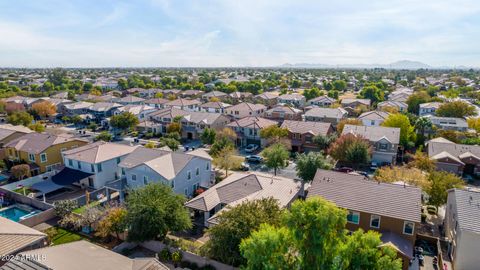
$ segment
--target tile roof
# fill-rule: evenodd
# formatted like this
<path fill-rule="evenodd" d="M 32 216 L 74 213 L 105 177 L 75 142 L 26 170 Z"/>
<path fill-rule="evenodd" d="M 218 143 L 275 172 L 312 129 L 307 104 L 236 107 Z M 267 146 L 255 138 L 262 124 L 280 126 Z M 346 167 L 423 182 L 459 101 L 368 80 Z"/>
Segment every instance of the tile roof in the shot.
<path fill-rule="evenodd" d="M 228 118 L 224 115 L 220 113 L 197 112 L 196 112 L 189 112 L 189 113 L 183 116 L 182 120 L 198 124 L 204 124 L 209 125 L 216 122 L 219 119 L 223 118 L 227 121 Z"/>
<path fill-rule="evenodd" d="M 65 134 L 55 135 L 44 133 L 40 133 L 32 132 L 34 133 L 29 133 L 11 141 L 4 146 L 7 147 L 12 147 L 19 151 L 23 151 L 34 154 L 38 154 L 42 152 L 48 148 L 54 145 L 66 143 L 66 142 L 77 141 L 85 142 L 85 140 L 73 137 L 73 135 L 69 134 Z"/>
<path fill-rule="evenodd" d="M 68 150 L 63 152 L 63 156 L 66 158 L 79 161 L 82 161 L 93 164 L 109 160 L 126 155 L 134 151 L 138 146 L 133 146 L 122 144 L 113 143 L 100 141 L 94 143 L 86 145 L 76 148 Z"/>
<path fill-rule="evenodd" d="M 341 104 L 344 105 L 346 105 L 357 102 L 370 107 L 371 101 L 370 99 L 365 99 L 349 98 L 345 98 L 341 100 Z"/>
<path fill-rule="evenodd" d="M 458 225 L 462 230 L 466 230 L 480 234 L 480 192 L 458 189 L 452 189 L 448 191 L 448 196 L 453 198 L 454 206 L 456 208 Z"/>
<path fill-rule="evenodd" d="M 245 111 L 250 112 L 248 111 L 255 112 L 261 110 L 266 110 L 267 108 L 265 105 L 261 104 L 254 104 L 246 102 L 243 102 L 232 106 L 227 109 L 230 111 Z"/>
<path fill-rule="evenodd" d="M 68 104 L 65 104 L 64 107 L 69 110 L 81 109 L 85 109 L 90 108 L 93 104 L 93 103 L 81 101 L 77 102 Z"/>
<path fill-rule="evenodd" d="M 279 99 L 284 100 L 304 100 L 305 98 L 304 96 L 297 93 L 293 93 L 291 94 L 287 94 L 281 95 L 277 98 Z"/>
<path fill-rule="evenodd" d="M 324 117 L 331 118 L 340 119 L 348 115 L 348 112 L 342 108 L 312 108 L 305 113 L 305 117 Z"/>
<path fill-rule="evenodd" d="M 148 104 L 164 104 L 169 102 L 169 100 L 161 98 L 154 98 L 146 100 L 145 99 L 145 103 Z"/>
<path fill-rule="evenodd" d="M 218 97 L 222 97 L 227 96 L 227 94 L 223 92 L 217 91 L 213 91 L 206 93 L 202 95 L 203 98 Z"/>
<path fill-rule="evenodd" d="M 437 109 L 439 106 L 443 104 L 444 103 L 438 102 L 427 102 L 429 103 L 425 103 L 419 104 L 420 109 L 421 108 L 433 108 Z"/>
<path fill-rule="evenodd" d="M 336 99 L 326 96 L 320 96 L 309 100 L 309 102 L 328 102 L 332 103 L 336 102 Z"/>
<path fill-rule="evenodd" d="M 366 180 L 364 176 L 332 171 L 318 169 L 310 188 L 309 188 L 307 197 L 319 196 L 334 203 L 338 206 L 346 209 L 368 213 L 416 222 L 420 222 L 421 210 L 421 189 L 414 187 L 395 184 L 375 182 L 376 181 Z"/>
<path fill-rule="evenodd" d="M 306 133 L 310 133 L 316 136 L 317 135 L 327 135 L 330 130 L 331 130 L 332 126 L 330 123 L 319 122 L 301 121 L 286 120 L 282 123 L 281 128 L 287 128 L 290 132 L 295 133 L 305 134 Z"/>
<path fill-rule="evenodd" d="M 111 109 L 115 108 L 122 107 L 122 105 L 117 103 L 107 102 L 97 102 L 99 103 L 95 103 L 89 107 L 89 110 L 100 112 L 105 112 Z"/>
<path fill-rule="evenodd" d="M 233 92 L 229 94 L 230 97 L 235 98 L 244 98 L 252 96 L 252 93 L 246 92 L 241 92 L 235 91 L 237 92 Z"/>
<path fill-rule="evenodd" d="M 201 108 L 227 108 L 233 105 L 227 103 L 221 102 L 207 102 L 205 103 L 200 105 Z"/>
<path fill-rule="evenodd" d="M 368 111 L 370 112 L 365 112 L 361 114 L 358 118 L 359 119 L 364 120 L 362 119 L 369 120 L 384 120 L 390 115 L 388 112 L 378 111 Z"/>
<path fill-rule="evenodd" d="M 119 112 L 129 112 L 135 115 L 139 115 L 141 113 L 145 111 L 148 111 L 157 110 L 157 109 L 151 106 L 147 105 L 138 105 L 130 104 L 132 105 L 128 105 L 120 107 L 118 109 Z"/>
<path fill-rule="evenodd" d="M 394 144 L 398 144 L 400 140 L 400 128 L 383 127 L 377 126 L 361 126 L 346 124 L 341 134 L 344 135 L 350 133 L 364 137 L 372 142 L 377 142 L 383 138 L 385 138 L 390 142 Z"/>
<path fill-rule="evenodd" d="M 265 118 L 252 116 L 248 116 L 238 120 L 236 120 L 232 122 L 227 125 L 229 127 L 239 127 L 258 128 L 263 128 L 279 124 L 275 121 L 271 120 Z"/>
<path fill-rule="evenodd" d="M 170 101 L 165 104 L 167 106 L 182 106 L 198 105 L 202 103 L 198 100 L 194 99 L 186 99 L 181 98 L 177 99 Z"/>
<path fill-rule="evenodd" d="M 281 112 L 288 114 L 297 114 L 302 112 L 302 110 L 301 110 L 287 106 L 279 105 L 276 106 L 266 111 L 266 113 Z"/>
<path fill-rule="evenodd" d="M 389 101 L 384 101 L 377 104 L 377 107 L 383 107 L 388 106 L 392 107 L 405 108 L 409 105 L 404 102 L 400 101 L 395 101 L 387 100 Z"/>
<path fill-rule="evenodd" d="M 28 227 L 24 225 L 3 217 L 0 217 L 0 256 L 3 256 L 13 254 L 27 247 L 44 239 L 46 240 L 46 234 Z"/>
<path fill-rule="evenodd" d="M 278 95 L 272 92 L 264 92 L 264 93 L 256 95 L 255 98 L 258 98 L 266 100 L 277 99 L 278 97 Z"/>
<path fill-rule="evenodd" d="M 139 97 L 133 96 L 125 96 L 125 97 L 118 99 L 117 102 L 123 103 L 127 103 L 142 102 L 146 100 L 144 99 Z"/>
<path fill-rule="evenodd" d="M 455 157 L 459 157 L 463 154 L 468 152 L 475 156 L 480 157 L 480 146 L 476 145 L 457 144 L 443 138 L 436 138 L 427 142 L 427 152 L 430 157 L 434 157 L 441 153 L 445 152 Z"/>

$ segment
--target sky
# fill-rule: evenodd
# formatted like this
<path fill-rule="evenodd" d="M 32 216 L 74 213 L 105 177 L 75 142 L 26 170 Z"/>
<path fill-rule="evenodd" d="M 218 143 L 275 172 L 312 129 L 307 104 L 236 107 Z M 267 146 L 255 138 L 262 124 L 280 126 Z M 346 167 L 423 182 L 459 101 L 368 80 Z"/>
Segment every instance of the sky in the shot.
<path fill-rule="evenodd" d="M 0 0 L 0 67 L 219 67 L 242 66 L 275 66 L 287 63 L 311 63 L 336 65 L 347 64 L 385 64 L 401 60 L 419 61 L 434 66 L 471 66 L 480 67 L 480 0 L 330 0 L 326 1 L 280 0 L 138 0 L 134 1 L 106 0 Z"/>

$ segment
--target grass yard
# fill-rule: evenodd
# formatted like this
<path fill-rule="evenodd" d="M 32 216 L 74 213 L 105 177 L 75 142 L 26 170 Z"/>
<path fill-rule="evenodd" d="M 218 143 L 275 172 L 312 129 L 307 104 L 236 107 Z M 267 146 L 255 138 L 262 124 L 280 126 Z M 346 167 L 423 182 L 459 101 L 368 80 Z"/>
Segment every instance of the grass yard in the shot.
<path fill-rule="evenodd" d="M 82 214 L 85 210 L 86 208 L 90 206 L 91 207 L 95 207 L 99 205 L 100 205 L 100 201 L 93 201 L 88 204 L 81 207 L 77 208 L 73 210 L 73 213 L 80 214 Z"/>
<path fill-rule="evenodd" d="M 51 242 L 51 245 L 58 245 L 68 243 L 85 239 L 84 237 L 80 235 L 62 228 L 54 227 L 47 229 L 45 232 L 48 236 Z"/>

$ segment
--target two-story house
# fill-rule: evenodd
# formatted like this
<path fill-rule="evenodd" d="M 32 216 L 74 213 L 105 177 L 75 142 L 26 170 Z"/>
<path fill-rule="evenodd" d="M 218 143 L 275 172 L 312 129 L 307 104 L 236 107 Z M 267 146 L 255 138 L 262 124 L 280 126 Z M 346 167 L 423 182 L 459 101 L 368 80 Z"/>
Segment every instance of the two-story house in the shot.
<path fill-rule="evenodd" d="M 147 115 L 148 115 L 158 110 L 158 109 L 155 108 L 147 105 L 125 105 L 127 106 L 120 107 L 114 110 L 114 115 L 118 115 L 123 113 L 128 112 L 136 116 L 139 120 L 140 121 L 147 119 Z"/>
<path fill-rule="evenodd" d="M 278 103 L 289 105 L 298 108 L 302 108 L 305 106 L 306 100 L 305 96 L 302 95 L 297 93 L 291 93 L 293 94 L 288 94 L 280 95 L 278 98 Z"/>
<path fill-rule="evenodd" d="M 119 98 L 115 100 L 115 102 L 125 106 L 126 105 L 140 105 L 144 104 L 145 100 L 145 99 L 139 97 L 133 96 L 124 96 L 126 97 Z"/>
<path fill-rule="evenodd" d="M 224 93 L 225 92 L 216 91 L 212 91 L 207 93 L 206 93 L 202 95 L 202 99 L 205 103 L 206 102 L 210 101 L 211 98 L 218 98 L 219 100 L 223 100 L 221 99 L 228 97 L 228 94 Z"/>
<path fill-rule="evenodd" d="M 238 120 L 235 120 L 227 125 L 227 127 L 232 128 L 237 134 L 237 145 L 240 147 L 244 147 L 250 144 L 255 144 L 263 148 L 266 144 L 266 140 L 260 137 L 260 130 L 274 125 L 279 125 L 276 121 L 271 120 L 260 117 L 249 116 Z"/>
<path fill-rule="evenodd" d="M 343 119 L 347 118 L 348 117 L 348 113 L 345 109 L 341 108 L 312 108 L 305 112 L 304 116 L 305 120 L 305 121 L 326 122 L 330 123 L 335 126 Z"/>
<path fill-rule="evenodd" d="M 63 152 L 63 161 L 68 171 L 75 170 L 90 174 L 88 177 L 79 181 L 80 185 L 96 189 L 104 187 L 106 183 L 120 179 L 119 170 L 119 163 L 129 154 L 135 150 L 138 146 L 133 146 L 121 144 L 100 141 Z"/>
<path fill-rule="evenodd" d="M 321 96 L 308 100 L 308 105 L 312 106 L 325 107 L 329 107 L 336 103 L 337 101 L 336 99 L 326 96 Z"/>
<path fill-rule="evenodd" d="M 181 99 L 176 99 L 168 102 L 164 104 L 165 108 L 173 108 L 180 109 L 186 111 L 192 112 L 196 112 L 200 111 L 200 109 L 201 101 L 194 99 L 193 100 L 180 98 Z"/>
<path fill-rule="evenodd" d="M 174 152 L 157 149 L 150 149 L 142 147 L 138 147 L 121 162 L 119 166 L 122 176 L 126 179 L 127 187 L 133 189 L 145 186 L 150 183 L 162 183 L 171 187 L 178 194 L 182 194 L 188 197 L 193 196 L 197 189 L 201 187 L 207 189 L 214 183 L 212 164 L 212 159 L 204 150 L 200 149 L 184 153 Z"/>
<path fill-rule="evenodd" d="M 60 167 L 63 163 L 62 152 L 71 149 L 85 145 L 89 142 L 82 139 L 76 138 L 71 135 L 67 134 L 54 135 L 45 133 L 38 133 L 34 132 L 22 136 L 11 141 L 5 145 L 6 154 L 8 159 L 12 161 L 24 161 L 30 164 L 32 175 L 48 172 Z"/>
<path fill-rule="evenodd" d="M 190 140 L 194 139 L 198 139 L 205 129 L 209 128 L 218 130 L 226 126 L 230 122 L 230 118 L 222 114 L 218 113 L 194 112 L 190 112 L 186 115 L 183 115 L 181 120 L 182 128 L 182 132 L 181 137 Z"/>
<path fill-rule="evenodd" d="M 364 106 L 367 108 L 369 108 L 371 104 L 371 100 L 369 99 L 350 98 L 343 98 L 340 103 L 342 107 L 346 109 L 348 111 L 352 111 L 356 108 L 360 106 Z"/>
<path fill-rule="evenodd" d="M 226 114 L 236 119 L 239 119 L 244 118 L 250 116 L 262 116 L 267 109 L 266 105 L 260 104 L 254 104 L 246 102 L 242 102 L 242 103 L 237 104 L 230 107 L 226 110 Z"/>
<path fill-rule="evenodd" d="M 468 130 L 468 124 L 466 120 L 462 118 L 447 117 L 443 117 L 428 115 L 429 116 L 425 116 L 430 119 L 431 123 L 435 126 L 440 129 L 447 130 L 453 130 L 457 131 L 464 132 Z"/>
<path fill-rule="evenodd" d="M 271 92 L 265 92 L 254 96 L 253 100 L 254 99 L 257 102 L 263 104 L 269 108 L 276 105 L 278 101 L 278 94 Z"/>
<path fill-rule="evenodd" d="M 153 98 L 151 99 L 145 100 L 145 105 L 146 105 L 159 109 L 163 109 L 165 108 L 165 104 L 169 102 L 169 100 L 162 98 Z"/>
<path fill-rule="evenodd" d="M 479 265 L 480 235 L 480 193 L 474 191 L 459 189 L 450 189 L 448 195 L 444 224 L 445 234 L 449 242 L 448 247 L 448 254 L 452 262 L 454 269 L 459 270 L 478 269 Z"/>
<path fill-rule="evenodd" d="M 313 141 L 314 137 L 319 135 L 328 136 L 334 132 L 332 125 L 329 123 L 321 122 L 299 121 L 285 120 L 281 126 L 281 128 L 287 129 L 289 133 L 289 138 L 291 147 L 291 151 L 296 152 L 307 152 L 312 151 L 319 150 L 318 145 Z"/>
<path fill-rule="evenodd" d="M 227 109 L 233 105 L 226 103 L 218 101 L 219 102 L 215 101 L 213 102 L 207 102 L 199 106 L 201 112 L 218 113 L 226 113 Z"/>
<path fill-rule="evenodd" d="M 392 244 L 396 247 L 399 257 L 403 259 L 403 269 L 408 269 L 410 259 L 413 259 L 413 250 L 416 238 L 417 230 L 419 228 L 421 219 L 421 199 L 422 193 L 421 189 L 416 187 L 397 184 L 383 183 L 369 180 L 362 176 L 327 170 L 318 169 L 311 185 L 308 190 L 307 198 L 318 196 L 336 204 L 339 207 L 347 210 L 347 221 L 346 228 L 351 231 L 362 229 L 365 231 L 373 230 L 382 233 L 381 239 L 384 243 L 388 243 Z"/>
<path fill-rule="evenodd" d="M 388 100 L 390 101 L 384 101 L 377 104 L 377 110 L 387 110 L 387 108 L 391 108 L 395 109 L 399 112 L 407 112 L 408 108 L 408 104 L 404 102 L 398 101 L 392 101 Z"/>
<path fill-rule="evenodd" d="M 237 103 L 248 100 L 252 98 L 253 94 L 248 92 L 240 92 L 236 91 L 229 94 L 229 97 L 235 102 L 233 103 Z"/>
<path fill-rule="evenodd" d="M 89 113 L 89 110 L 93 103 L 80 101 L 78 102 L 70 103 L 61 105 L 59 113 L 70 116 L 79 115 Z"/>
<path fill-rule="evenodd" d="M 265 118 L 276 121 L 280 123 L 281 123 L 285 120 L 302 120 L 302 116 L 303 112 L 302 110 L 287 106 L 278 105 L 274 107 L 265 111 L 264 116 Z"/>
<path fill-rule="evenodd" d="M 88 112 L 93 115 L 94 115 L 97 120 L 99 120 L 99 121 L 112 116 L 115 109 L 122 107 L 123 106 L 117 103 L 107 102 L 99 102 L 93 104 L 88 108 Z"/>
<path fill-rule="evenodd" d="M 480 146 L 474 145 L 457 144 L 441 137 L 427 141 L 426 146 L 427 153 L 430 159 L 434 160 L 437 168 L 437 170 L 445 171 L 461 175 L 465 174 L 470 175 L 478 175 L 480 172 Z"/>
<path fill-rule="evenodd" d="M 419 116 L 435 115 L 436 110 L 443 104 L 440 102 L 430 102 L 428 103 L 423 103 L 419 105 Z"/>
<path fill-rule="evenodd" d="M 175 118 L 180 118 L 186 115 L 188 115 L 191 113 L 186 111 L 174 108 L 168 108 L 160 110 L 151 113 L 147 115 L 148 120 L 160 125 L 156 127 L 160 129 L 159 133 L 164 134 L 167 132 L 167 126 L 174 121 Z"/>
<path fill-rule="evenodd" d="M 5 152 L 4 145 L 8 144 L 7 143 L 24 135 L 27 134 L 34 132 L 28 128 L 21 125 L 16 126 L 9 124 L 4 124 L 0 125 L 0 159 L 4 159 L 6 157 Z"/>
<path fill-rule="evenodd" d="M 370 112 L 365 112 L 360 115 L 357 119 L 361 120 L 363 125 L 366 126 L 379 126 L 387 119 L 390 114 L 388 112 L 380 111 L 368 111 Z"/>
<path fill-rule="evenodd" d="M 371 144 L 373 148 L 372 156 L 371 158 L 372 164 L 380 165 L 385 164 L 395 164 L 397 155 L 400 138 L 400 128 L 396 128 L 376 126 L 362 126 L 352 125 L 346 124 L 341 135 L 352 134 L 356 136 L 360 136 L 368 140 Z"/>

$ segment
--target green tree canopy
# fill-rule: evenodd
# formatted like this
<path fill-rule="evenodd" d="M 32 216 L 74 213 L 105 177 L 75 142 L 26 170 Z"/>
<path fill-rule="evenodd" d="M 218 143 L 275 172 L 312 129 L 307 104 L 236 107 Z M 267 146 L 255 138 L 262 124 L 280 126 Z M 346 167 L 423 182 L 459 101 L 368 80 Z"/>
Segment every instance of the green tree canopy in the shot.
<path fill-rule="evenodd" d="M 205 128 L 203 132 L 200 137 L 203 144 L 211 145 L 215 142 L 216 132 L 214 129 L 210 128 Z"/>
<path fill-rule="evenodd" d="M 288 165 L 287 162 L 289 157 L 289 153 L 285 146 L 281 144 L 277 143 L 278 144 L 274 144 L 267 148 L 262 151 L 261 154 L 265 159 L 265 163 L 268 168 L 274 169 L 274 175 L 276 175 L 278 169 L 286 167 Z"/>
<path fill-rule="evenodd" d="M 370 161 L 370 155 L 372 151 L 369 141 L 362 137 L 351 134 L 346 134 L 341 136 L 332 144 L 328 150 L 328 153 L 335 159 L 343 163 L 345 163 L 354 167 L 358 167 L 359 165 L 366 164 Z"/>
<path fill-rule="evenodd" d="M 302 192 L 304 189 L 304 184 L 312 181 L 316 173 L 317 169 L 323 169 L 330 170 L 333 166 L 324 156 L 322 153 L 316 152 L 310 152 L 307 154 L 304 153 L 297 155 L 296 164 L 296 171 L 299 178 L 302 179 Z"/>
<path fill-rule="evenodd" d="M 110 122 L 111 126 L 118 129 L 125 130 L 130 129 L 136 127 L 136 126 L 139 122 L 138 118 L 133 114 L 129 112 L 124 112 L 120 114 L 112 116 Z"/>
<path fill-rule="evenodd" d="M 129 230 L 128 237 L 128 241 L 141 242 L 156 239 L 163 239 L 169 231 L 179 231 L 189 229 L 192 225 L 188 210 L 184 207 L 185 197 L 174 193 L 170 187 L 159 183 L 151 183 L 144 187 L 132 190 L 127 198 L 126 203 L 128 213 L 127 216 L 127 222 Z"/>
<path fill-rule="evenodd" d="M 33 116 L 31 115 L 27 112 L 23 112 L 19 111 L 21 112 L 15 112 L 6 117 L 7 122 L 13 125 L 21 125 L 26 126 L 30 125 L 33 121 Z"/>
<path fill-rule="evenodd" d="M 390 114 L 387 118 L 382 124 L 382 126 L 387 127 L 393 127 L 400 128 L 400 144 L 404 146 L 404 147 L 408 147 L 409 146 L 409 142 L 414 142 L 416 138 L 414 130 L 414 128 L 410 123 L 410 121 L 408 117 L 402 114 L 398 113 L 396 114 Z"/>
<path fill-rule="evenodd" d="M 384 100 L 384 92 L 376 86 L 374 85 L 369 85 L 367 86 L 366 86 L 361 90 L 359 94 L 361 98 L 369 99 L 371 100 L 373 104 L 375 104 Z"/>
<path fill-rule="evenodd" d="M 440 105 L 438 109 L 436 110 L 436 114 L 437 116 L 446 117 L 453 117 L 462 118 L 470 116 L 475 116 L 477 113 L 475 107 L 465 102 L 461 101 L 452 101 L 454 102 L 443 103 L 445 104 Z"/>
<path fill-rule="evenodd" d="M 420 104 L 429 102 L 431 99 L 430 95 L 427 92 L 423 91 L 418 91 L 420 92 L 415 92 L 411 95 L 408 98 L 406 102 L 408 106 L 408 112 L 415 114 L 418 114 L 419 110 L 419 106 Z"/>
<path fill-rule="evenodd" d="M 429 174 L 430 187 L 426 191 L 429 196 L 428 202 L 433 205 L 438 206 L 445 204 L 447 200 L 448 195 L 447 191 L 452 188 L 460 188 L 464 186 L 464 181 L 456 175 L 454 174 L 442 171 L 434 171 Z"/>

